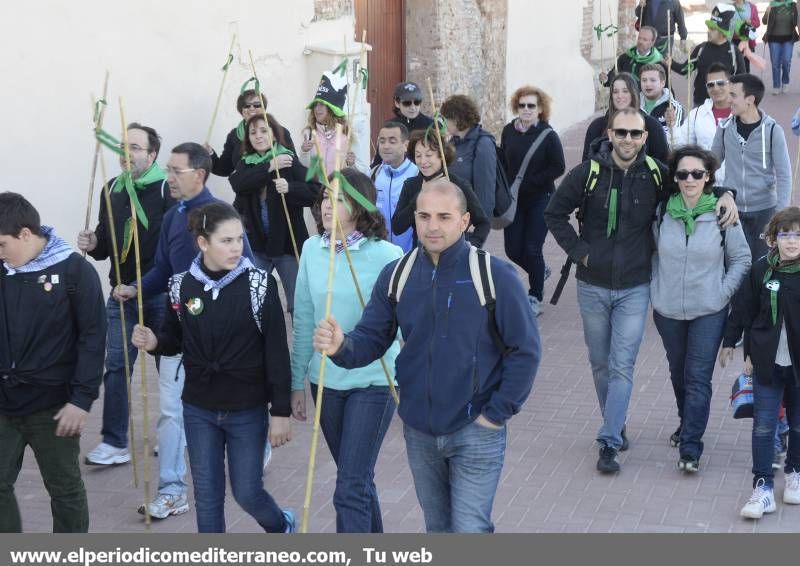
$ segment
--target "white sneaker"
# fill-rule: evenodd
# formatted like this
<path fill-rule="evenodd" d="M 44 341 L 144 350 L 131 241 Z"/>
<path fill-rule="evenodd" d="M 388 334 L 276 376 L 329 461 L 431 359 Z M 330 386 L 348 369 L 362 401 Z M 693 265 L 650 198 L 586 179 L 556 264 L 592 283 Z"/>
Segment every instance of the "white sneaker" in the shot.
<path fill-rule="evenodd" d="M 540 301 L 535 297 L 531 295 L 528 295 L 528 300 L 535 318 L 538 317 L 542 314 L 542 306 Z"/>
<path fill-rule="evenodd" d="M 149 505 L 149 513 L 152 518 L 163 519 L 171 515 L 180 515 L 188 512 L 189 508 L 187 496 L 184 494 L 178 496 L 159 493 Z M 143 515 L 145 514 L 145 507 L 143 503 L 138 509 L 138 512 Z"/>
<path fill-rule="evenodd" d="M 118 448 L 102 442 L 89 452 L 85 458 L 86 465 L 115 465 L 128 463 L 131 459 L 130 454 L 127 448 Z"/>
<path fill-rule="evenodd" d="M 783 84 L 781 88 L 781 93 L 785 94 L 789 93 L 789 85 L 787 84 Z"/>
<path fill-rule="evenodd" d="M 783 496 L 783 502 L 789 504 L 800 504 L 800 472 L 793 472 L 785 475 L 785 486 Z"/>
<path fill-rule="evenodd" d="M 760 519 L 766 513 L 773 513 L 776 509 L 776 505 L 774 497 L 773 489 L 766 487 L 763 479 L 759 479 L 753 492 L 746 504 L 741 509 L 740 514 L 743 518 Z"/>
<path fill-rule="evenodd" d="M 773 96 L 781 94 L 781 89 L 779 88 L 773 88 L 771 91 L 771 95 L 773 95 Z"/>

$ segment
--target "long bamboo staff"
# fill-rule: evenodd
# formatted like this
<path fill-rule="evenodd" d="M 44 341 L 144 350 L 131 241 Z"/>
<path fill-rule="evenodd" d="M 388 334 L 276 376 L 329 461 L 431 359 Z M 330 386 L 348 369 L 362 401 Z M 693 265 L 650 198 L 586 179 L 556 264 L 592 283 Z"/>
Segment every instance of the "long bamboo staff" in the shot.
<path fill-rule="evenodd" d="M 668 63 L 666 71 L 667 73 L 667 85 L 669 92 L 670 108 L 674 110 L 673 103 L 672 105 L 673 98 L 671 84 L 671 79 L 672 71 L 671 73 L 672 55 L 672 41 L 670 38 L 667 43 L 668 53 Z M 674 147 L 674 123 L 669 126 L 670 147 Z M 671 12 L 667 9 L 667 29 L 671 30 Z M 654 45 L 652 49 L 656 49 Z"/>
<path fill-rule="evenodd" d="M 141 377 L 141 387 L 143 419 L 144 480 L 144 489 L 145 501 L 144 505 L 145 525 L 148 531 L 150 527 L 151 519 L 149 510 L 150 494 L 150 470 L 149 453 L 150 449 L 146 358 L 147 353 L 144 349 L 140 349 L 139 354 Z M 137 213 L 133 200 L 133 196 L 129 195 L 131 200 L 131 223 L 133 235 L 133 243 L 135 255 L 137 294 L 138 324 L 144 326 L 144 315 L 142 289 L 141 257 Z M 127 174 L 131 175 L 131 165 L 123 98 L 119 97 L 120 117 L 122 125 L 123 148 Z"/>
<path fill-rule="evenodd" d="M 614 61 L 615 75 L 619 74 L 618 62 L 619 42 L 619 35 L 617 35 L 617 45 L 615 46 L 613 59 Z M 618 30 L 617 26 L 613 24 L 613 17 L 610 3 L 608 4 L 607 9 L 609 15 L 609 19 L 610 25 L 612 25 L 614 30 Z"/>
<path fill-rule="evenodd" d="M 121 331 L 125 369 L 125 375 L 128 400 L 129 430 L 129 441 L 131 457 L 133 468 L 133 479 L 135 488 L 139 488 L 134 422 L 132 410 L 132 390 L 131 371 L 128 347 L 128 341 L 125 308 L 123 300 L 119 299 Z M 107 215 L 112 251 L 113 262 L 115 273 L 115 278 L 118 284 L 122 284 L 119 260 L 118 244 L 116 239 L 115 226 L 106 172 L 104 157 L 101 151 L 99 159 L 101 174 L 104 180 L 103 187 L 103 193 Z"/>
<path fill-rule="evenodd" d="M 442 159 L 443 172 L 448 181 L 450 180 L 447 164 L 445 157 L 444 147 L 439 126 L 435 100 L 433 94 L 431 79 L 428 76 L 427 80 L 427 84 L 432 107 L 432 115 L 434 119 L 433 125 L 439 146 L 441 161 Z"/>
<path fill-rule="evenodd" d="M 209 144 L 220 105 L 226 79 L 233 55 L 233 50 L 236 39 L 236 34 L 233 34 L 225 64 L 223 68 L 223 73 L 217 98 L 211 120 L 205 140 L 205 144 Z"/>
<path fill-rule="evenodd" d="M 335 219 L 337 224 L 337 229 L 342 235 L 342 241 L 348 266 L 353 280 L 357 296 L 362 309 L 366 307 L 366 302 L 362 293 L 355 269 L 341 224 L 338 215 Z M 381 355 L 380 362 L 392 396 L 396 404 L 399 405 L 399 396 L 397 392 L 387 364 Z M 330 188 L 327 171 L 326 170 L 324 160 L 320 159 L 320 166 L 322 171 L 322 175 L 325 180 L 326 186 Z M 317 150 L 319 156 L 320 150 L 319 141 L 315 131 L 312 133 Z"/>
<path fill-rule="evenodd" d="M 327 356 L 327 351 L 322 351 L 321 357 L 316 400 L 315 413 L 309 459 L 301 529 L 301 533 L 306 533 L 308 528 L 309 511 L 313 486 L 314 470 L 319 433 L 323 395 L 325 371 Z M 330 244 L 328 277 L 327 282 L 327 293 L 325 311 L 325 319 L 330 318 L 333 294 L 333 284 L 336 256 L 335 235 L 336 231 L 334 227 Z M 335 137 L 335 170 L 339 170 L 341 162 L 342 138 L 342 125 L 337 123 Z M 339 190 L 339 180 L 335 177 L 331 184 L 332 192 L 331 199 L 332 217 L 337 219 L 337 209 Z"/>
<path fill-rule="evenodd" d="M 352 117 L 355 110 L 356 101 L 360 95 L 359 91 L 363 81 L 359 76 L 355 82 L 353 95 L 349 98 L 349 109 L 347 118 L 348 124 L 347 147 L 345 154 L 349 153 L 351 148 L 354 128 L 353 129 Z M 362 29 L 361 49 L 359 59 L 359 75 L 360 75 L 362 69 L 367 69 L 366 52 L 365 48 L 366 34 L 366 29 Z M 349 71 L 347 75 L 349 78 Z"/>
<path fill-rule="evenodd" d="M 94 188 L 99 155 L 101 151 L 101 142 L 97 140 L 95 146 L 94 156 L 93 158 L 87 204 L 84 230 L 89 230 L 91 219 L 91 214 L 94 195 Z M 94 118 L 94 125 L 96 130 L 102 127 L 108 89 L 109 77 L 109 71 L 106 69 L 102 98 L 103 102 L 98 109 L 95 101 L 93 99 L 93 111 L 96 111 L 96 115 Z M 86 258 L 86 252 L 82 250 L 82 256 Z"/>
<path fill-rule="evenodd" d="M 600 54 L 600 65 L 602 70 L 605 70 L 604 50 L 603 43 L 603 39 L 601 33 L 598 33 L 599 46 Z M 602 29 L 602 24 L 603 0 L 599 0 L 599 18 L 598 30 Z"/>
<path fill-rule="evenodd" d="M 267 131 L 268 143 L 273 153 L 272 161 L 276 180 L 281 178 L 277 164 L 275 152 L 276 148 L 273 135 L 267 114 L 266 106 L 262 104 L 263 115 Z M 284 193 L 279 193 L 285 215 L 294 253 L 298 265 L 300 256 L 298 249 L 294 232 Z M 253 77 L 257 80 L 256 84 L 261 85 L 258 79 L 251 49 L 248 51 Z M 257 94 L 260 98 L 260 85 Z M 248 135 L 247 131 L 244 135 Z"/>

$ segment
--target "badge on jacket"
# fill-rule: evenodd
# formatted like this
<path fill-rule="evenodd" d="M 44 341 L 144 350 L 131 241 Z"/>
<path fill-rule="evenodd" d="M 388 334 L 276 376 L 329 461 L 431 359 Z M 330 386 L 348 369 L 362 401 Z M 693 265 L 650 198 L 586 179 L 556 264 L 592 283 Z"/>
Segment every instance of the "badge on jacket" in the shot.
<path fill-rule="evenodd" d="M 201 298 L 192 298 L 187 301 L 186 306 L 189 313 L 196 316 L 202 313 L 204 309 L 204 305 Z"/>
<path fill-rule="evenodd" d="M 771 280 L 766 283 L 766 288 L 771 291 L 776 292 L 778 292 L 780 288 L 780 281 L 776 280 Z"/>

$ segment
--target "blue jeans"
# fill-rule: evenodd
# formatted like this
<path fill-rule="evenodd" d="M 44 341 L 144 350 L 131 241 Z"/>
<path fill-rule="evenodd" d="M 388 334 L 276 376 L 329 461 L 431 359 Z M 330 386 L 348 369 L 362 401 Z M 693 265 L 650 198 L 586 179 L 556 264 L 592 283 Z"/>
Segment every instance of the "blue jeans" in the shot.
<path fill-rule="evenodd" d="M 654 311 L 654 321 L 665 348 L 681 426 L 680 447 L 681 457 L 699 459 L 703 452 L 702 438 L 708 422 L 712 392 L 711 381 L 717 355 L 727 319 L 728 308 L 715 313 L 699 317 L 693 320 L 678 320 L 665 317 Z"/>
<path fill-rule="evenodd" d="M 274 269 L 277 271 L 286 296 L 288 313 L 293 313 L 294 295 L 298 270 L 298 264 L 294 255 L 283 255 L 275 257 L 268 257 L 262 253 L 254 253 L 254 263 L 257 267 L 270 273 Z"/>
<path fill-rule="evenodd" d="M 128 444 L 128 426 L 129 422 L 128 405 L 128 392 L 125 374 L 119 302 L 109 297 L 106 305 L 108 321 L 105 372 L 103 377 L 104 389 L 102 423 L 101 434 L 105 443 L 118 448 L 126 448 Z M 157 332 L 163 319 L 166 306 L 165 294 L 159 294 L 144 301 L 144 316 L 146 325 Z M 133 378 L 133 367 L 138 355 L 138 350 L 130 342 L 133 327 L 138 321 L 137 305 L 135 299 L 124 302 L 130 371 Z"/>
<path fill-rule="evenodd" d="M 427 532 L 452 532 L 463 533 L 494 532 L 494 526 L 491 520 L 491 512 L 504 461 L 507 431 L 506 426 L 493 430 L 473 422 L 452 433 L 439 436 L 423 433 L 404 424 L 407 456 L 414 482 L 416 494 L 424 515 Z"/>
<path fill-rule="evenodd" d="M 185 372 L 181 355 L 161 357 L 159 373 L 159 416 L 157 427 L 159 450 L 159 483 L 158 492 L 175 496 L 185 494 L 187 490 L 186 475 L 186 464 L 184 450 L 186 444 L 181 397 L 185 379 Z"/>
<path fill-rule="evenodd" d="M 371 386 L 348 390 L 324 389 L 320 424 L 327 443 L 337 467 L 336 485 L 332 502 L 336 510 L 336 527 L 338 533 L 383 533 L 383 525 L 377 490 L 374 481 L 374 470 L 380 448 L 392 419 L 395 404 L 390 394 L 388 386 Z M 316 402 L 318 387 L 312 383 L 311 390 Z"/>
<path fill-rule="evenodd" d="M 626 289 L 613 290 L 577 281 L 577 297 L 583 323 L 585 341 L 588 351 L 597 395 L 604 422 L 598 431 L 598 441 L 618 450 L 622 444 L 621 432 L 624 425 L 632 389 L 634 367 L 643 335 L 650 296 L 649 283 Z"/>
<path fill-rule="evenodd" d="M 543 253 L 543 247 L 547 233 L 547 227 L 545 223 L 543 213 L 551 197 L 551 193 L 542 193 L 520 203 L 513 221 L 504 231 L 504 240 L 506 255 L 519 266 L 527 272 L 529 280 L 529 294 L 542 302 L 545 270 L 545 263 Z"/>
<path fill-rule="evenodd" d="M 773 374 L 772 385 L 761 384 L 756 374 L 753 380 L 754 406 L 754 415 L 752 435 L 753 486 L 762 478 L 768 487 L 773 487 L 774 473 L 772 467 L 775 452 L 774 439 L 780 402 L 784 400 L 789 429 L 788 449 L 784 469 L 785 473 L 800 472 L 800 389 L 795 380 L 792 368 L 775 365 Z"/>
<path fill-rule="evenodd" d="M 286 530 L 286 522 L 280 508 L 263 486 L 263 454 L 268 428 L 268 416 L 266 407 L 234 411 L 214 411 L 183 403 L 184 419 L 195 497 L 198 532 L 202 533 L 215 532 L 220 533 L 226 530 L 224 513 L 225 491 L 225 457 L 226 451 L 231 487 L 235 501 L 267 532 L 282 533 Z"/>
<path fill-rule="evenodd" d="M 784 85 L 790 84 L 790 73 L 793 49 L 793 42 L 789 41 L 785 42 L 768 42 L 772 71 L 772 78 L 773 88 L 777 89 Z"/>

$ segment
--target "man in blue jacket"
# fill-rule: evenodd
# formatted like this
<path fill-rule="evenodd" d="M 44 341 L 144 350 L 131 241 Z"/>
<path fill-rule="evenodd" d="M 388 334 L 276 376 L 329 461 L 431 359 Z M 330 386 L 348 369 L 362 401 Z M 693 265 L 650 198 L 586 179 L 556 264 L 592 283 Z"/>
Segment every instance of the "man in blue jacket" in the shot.
<path fill-rule="evenodd" d="M 421 249 L 405 281 L 401 298 L 395 303 L 389 297 L 389 287 L 397 261 L 386 265 L 374 286 L 372 296 L 356 328 L 345 336 L 333 317 L 320 322 L 314 336 L 314 347 L 329 354 L 333 363 L 345 368 L 361 367 L 380 357 L 393 342 L 398 325 L 406 342 L 395 363 L 401 398 L 398 413 L 403 421 L 408 459 L 428 532 L 494 532 L 491 510 L 505 455 L 507 421 L 518 412 L 530 392 L 541 356 L 539 333 L 524 290 L 512 265 L 491 257 L 491 271 L 496 297 L 494 320 L 506 352 L 500 351 L 493 340 L 488 309 L 481 305 L 469 269 L 470 248 L 463 235 L 469 223 L 465 197 L 457 186 L 443 179 L 429 184 L 418 195 L 415 219 Z"/>

